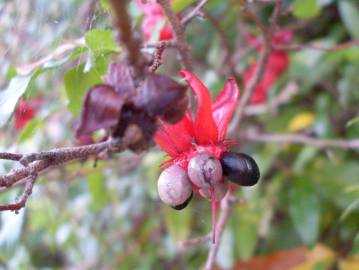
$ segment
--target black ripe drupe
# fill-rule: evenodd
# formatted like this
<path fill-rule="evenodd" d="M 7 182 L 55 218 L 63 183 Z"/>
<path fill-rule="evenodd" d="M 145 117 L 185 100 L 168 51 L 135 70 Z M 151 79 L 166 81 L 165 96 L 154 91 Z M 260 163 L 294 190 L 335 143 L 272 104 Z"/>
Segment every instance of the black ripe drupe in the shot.
<path fill-rule="evenodd" d="M 193 196 L 193 191 L 190 196 L 186 201 L 179 205 L 173 206 L 172 208 L 176 210 L 181 210 L 185 208 L 189 203 L 191 200 Z"/>
<path fill-rule="evenodd" d="M 260 178 L 260 174 L 258 166 L 253 158 L 243 153 L 225 152 L 221 158 L 221 162 L 223 170 L 223 175 L 225 176 L 232 182 L 242 186 L 252 186 L 256 184 Z"/>

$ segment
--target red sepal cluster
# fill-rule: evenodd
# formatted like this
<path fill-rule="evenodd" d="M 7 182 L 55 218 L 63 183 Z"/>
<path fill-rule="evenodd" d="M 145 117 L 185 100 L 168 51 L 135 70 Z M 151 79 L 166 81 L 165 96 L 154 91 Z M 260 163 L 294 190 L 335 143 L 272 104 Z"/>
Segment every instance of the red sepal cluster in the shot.
<path fill-rule="evenodd" d="M 172 158 L 166 163 L 175 163 L 186 169 L 189 159 L 199 152 L 208 152 L 219 159 L 224 151 L 228 150 L 228 146 L 234 142 L 225 139 L 228 125 L 234 111 L 237 105 L 239 97 L 239 90 L 235 79 L 228 79 L 222 90 L 212 104 L 209 91 L 195 75 L 188 71 L 181 71 L 179 75 L 185 79 L 197 97 L 197 112 L 193 118 L 188 110 L 180 122 L 174 125 L 161 121 L 160 126 L 155 136 L 155 142 Z"/>
<path fill-rule="evenodd" d="M 169 24 L 165 22 L 165 18 L 164 14 L 160 5 L 156 3 L 156 0 L 145 0 L 147 1 L 139 0 L 135 0 L 138 6 L 144 15 L 144 18 L 142 22 L 142 29 L 144 36 L 145 41 L 151 40 L 150 39 L 158 26 L 159 27 L 164 24 L 160 30 L 159 35 L 159 41 L 169 40 L 173 38 L 172 30 Z"/>
<path fill-rule="evenodd" d="M 262 79 L 257 85 L 254 91 L 250 101 L 253 104 L 261 103 L 267 100 L 268 92 L 278 78 L 280 76 L 286 71 L 288 67 L 289 61 L 288 53 L 283 50 L 273 50 L 269 56 L 267 65 Z M 276 46 L 285 44 L 291 41 L 292 37 L 292 33 L 288 31 L 284 31 L 276 34 L 272 41 L 272 45 Z M 252 78 L 257 67 L 257 63 L 253 62 L 244 73 L 244 85 L 246 86 Z M 255 45 L 257 51 L 262 51 L 263 44 L 257 41 L 256 37 L 250 34 L 248 37 L 249 42 Z"/>

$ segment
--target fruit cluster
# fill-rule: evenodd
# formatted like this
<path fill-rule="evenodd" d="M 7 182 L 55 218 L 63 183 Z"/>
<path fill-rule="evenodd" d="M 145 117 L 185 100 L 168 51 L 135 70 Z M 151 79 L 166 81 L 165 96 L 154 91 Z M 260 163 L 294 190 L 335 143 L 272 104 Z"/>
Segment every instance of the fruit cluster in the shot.
<path fill-rule="evenodd" d="M 209 153 L 202 152 L 190 159 L 187 170 L 176 164 L 172 165 L 164 170 L 161 174 L 158 180 L 158 192 L 162 201 L 176 210 L 180 210 L 185 208 L 193 197 L 193 185 L 197 188 L 200 195 L 205 198 L 210 199 L 214 198 L 217 201 L 221 200 L 227 192 L 227 187 L 224 176 L 230 181 L 241 186 L 251 186 L 256 184 L 260 177 L 259 169 L 253 158 L 243 153 L 225 152 L 219 160 Z"/>
<path fill-rule="evenodd" d="M 188 71 L 181 71 L 179 75 L 186 80 L 197 98 L 197 110 L 194 118 L 188 110 L 182 119 L 174 125 L 159 120 L 160 124 L 154 138 L 156 142 L 171 158 L 162 165 L 166 167 L 158 179 L 158 190 L 161 200 L 175 209 L 184 209 L 193 196 L 193 190 L 198 191 L 202 196 L 211 200 L 212 214 L 213 243 L 215 241 L 216 221 L 216 211 L 219 201 L 226 195 L 227 187 L 224 177 L 233 182 L 244 186 L 253 185 L 259 181 L 259 170 L 254 160 L 245 154 L 229 152 L 230 146 L 238 143 L 225 138 L 229 122 L 238 103 L 239 91 L 236 81 L 232 79 L 227 80 L 222 90 L 212 104 L 209 91 L 195 75 Z"/>

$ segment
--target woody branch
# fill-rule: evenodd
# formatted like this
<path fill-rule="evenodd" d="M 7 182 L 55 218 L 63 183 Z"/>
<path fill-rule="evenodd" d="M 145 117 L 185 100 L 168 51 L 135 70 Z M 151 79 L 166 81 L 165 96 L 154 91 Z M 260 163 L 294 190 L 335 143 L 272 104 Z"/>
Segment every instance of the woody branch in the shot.
<path fill-rule="evenodd" d="M 158 2 L 161 6 L 171 25 L 173 30 L 176 42 L 176 46 L 180 55 L 184 68 L 190 71 L 193 70 L 193 63 L 190 53 L 190 48 L 186 40 L 185 33 L 185 27 L 183 23 L 178 19 L 176 14 L 175 13 L 172 8 L 169 0 L 158 0 Z"/>
<path fill-rule="evenodd" d="M 125 136 L 122 138 L 110 138 L 104 142 L 92 144 L 84 146 L 60 148 L 54 149 L 49 151 L 27 154 L 0 153 L 0 159 L 16 161 L 25 166 L 15 169 L 4 175 L 0 176 L 0 186 L 8 189 L 20 181 L 25 181 L 25 189 L 18 202 L 2 205 L 0 205 L 0 211 L 8 210 L 17 211 L 25 206 L 27 199 L 31 195 L 32 189 L 38 175 L 51 168 L 52 169 L 63 165 L 67 163 L 81 160 L 85 160 L 91 157 L 97 158 L 102 153 L 117 153 L 122 151 L 127 148 L 127 146 L 134 143 L 140 139 L 141 135 L 137 126 L 132 126 L 127 129 Z"/>

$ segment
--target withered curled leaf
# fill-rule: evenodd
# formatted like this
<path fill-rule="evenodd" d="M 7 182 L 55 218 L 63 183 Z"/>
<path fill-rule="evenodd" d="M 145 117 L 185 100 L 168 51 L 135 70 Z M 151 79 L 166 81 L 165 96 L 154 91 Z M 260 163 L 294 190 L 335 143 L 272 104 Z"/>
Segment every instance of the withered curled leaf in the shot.
<path fill-rule="evenodd" d="M 76 136 L 79 137 L 88 134 L 90 134 L 95 131 L 104 128 L 110 128 L 116 126 L 118 123 L 121 110 L 124 103 L 124 99 L 113 90 L 113 88 L 107 85 L 97 85 L 89 90 L 87 94 L 84 102 L 82 111 L 80 121 L 76 128 Z"/>
<path fill-rule="evenodd" d="M 116 137 L 123 137 L 128 127 L 132 125 L 138 126 L 141 130 L 142 138 L 128 148 L 134 151 L 141 151 L 147 149 L 152 142 L 152 138 L 156 131 L 158 118 L 171 123 L 175 123 L 182 118 L 187 107 L 188 101 L 186 94 L 186 87 L 178 83 L 167 76 L 163 75 L 159 75 L 147 72 L 143 79 L 135 79 L 132 68 L 123 63 L 117 63 L 109 66 L 109 71 L 104 79 L 105 84 L 95 86 L 89 90 L 85 98 L 80 118 L 75 130 L 78 139 L 85 135 L 89 135 L 93 132 L 100 129 L 106 129 L 109 135 Z"/>
<path fill-rule="evenodd" d="M 119 94 L 124 98 L 128 98 L 130 99 L 136 95 L 136 82 L 134 76 L 134 74 L 131 67 L 128 66 L 123 63 L 116 63 L 110 65 L 107 73 L 104 79 L 105 83 L 113 88 L 115 92 Z"/>
<path fill-rule="evenodd" d="M 140 95 L 137 96 L 136 102 L 136 106 L 139 107 L 145 108 L 149 116 L 154 117 L 158 116 L 162 119 L 166 121 L 171 123 L 175 123 L 181 119 L 187 107 L 188 101 L 186 94 L 186 87 L 179 84 L 173 80 L 166 76 L 154 74 L 150 73 L 143 82 L 140 87 Z"/>

